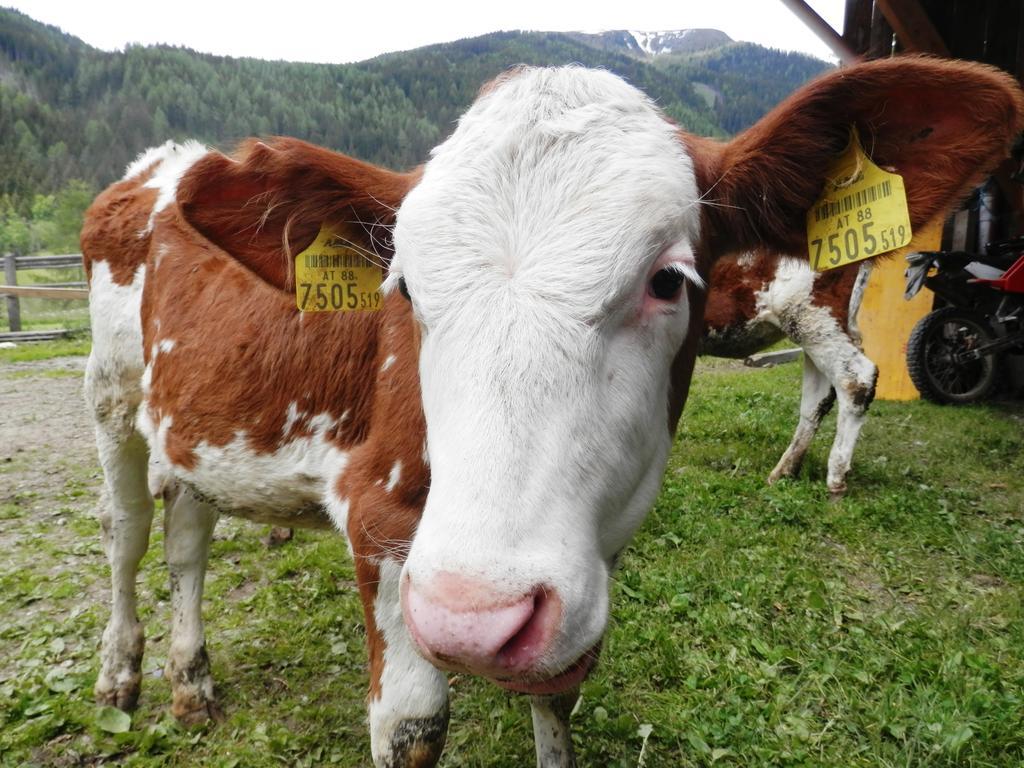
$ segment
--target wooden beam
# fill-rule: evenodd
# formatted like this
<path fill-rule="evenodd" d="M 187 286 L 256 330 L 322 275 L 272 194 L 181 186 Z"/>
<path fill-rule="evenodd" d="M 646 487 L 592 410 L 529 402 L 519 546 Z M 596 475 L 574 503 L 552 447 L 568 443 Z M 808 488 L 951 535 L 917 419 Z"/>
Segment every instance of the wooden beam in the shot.
<path fill-rule="evenodd" d="M 36 256 L 16 256 L 16 265 L 19 270 L 30 269 L 83 267 L 83 258 L 81 253 L 76 253 L 72 254 L 59 254 Z"/>
<path fill-rule="evenodd" d="M 89 294 L 88 289 L 70 288 L 57 288 L 45 286 L 32 286 L 0 285 L 0 295 L 17 296 L 29 298 L 58 299 L 87 299 Z"/>
<path fill-rule="evenodd" d="M 1017 26 L 1016 68 L 1016 70 L 1013 74 L 1020 80 L 1024 80 L 1024 25 L 1024 4 L 1022 4 L 1020 10 L 1020 20 Z"/>
<path fill-rule="evenodd" d="M 909 52 L 926 53 L 949 57 L 950 51 L 918 0 L 876 0 L 876 4 L 892 27 L 904 50 Z"/>
<path fill-rule="evenodd" d="M 867 59 L 887 58 L 893 55 L 894 31 L 878 6 L 873 4 L 869 44 Z"/>
<path fill-rule="evenodd" d="M 873 0 L 846 0 L 842 35 L 843 39 L 853 52 L 862 56 L 868 53 L 870 46 L 871 24 L 872 20 Z"/>
<path fill-rule="evenodd" d="M 744 361 L 744 365 L 750 367 L 763 368 L 772 367 L 776 365 L 793 362 L 799 359 L 802 353 L 802 348 L 790 348 L 776 351 L 760 353 L 747 357 Z"/>
<path fill-rule="evenodd" d="M 55 329 L 53 330 L 42 330 L 0 333 L 0 342 L 13 342 L 18 343 L 22 342 L 43 341 L 67 337 L 72 333 L 67 329 Z"/>
<path fill-rule="evenodd" d="M 853 64 L 861 59 L 844 41 L 842 37 L 803 0 L 780 0 L 793 13 L 821 40 L 833 51 L 843 64 Z"/>

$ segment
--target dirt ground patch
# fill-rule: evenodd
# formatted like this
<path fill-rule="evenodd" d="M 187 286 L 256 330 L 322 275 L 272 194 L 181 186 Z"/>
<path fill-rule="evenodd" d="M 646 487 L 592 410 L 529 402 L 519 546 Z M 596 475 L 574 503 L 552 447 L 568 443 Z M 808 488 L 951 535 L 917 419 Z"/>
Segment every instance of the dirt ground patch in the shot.
<path fill-rule="evenodd" d="M 0 520 L 0 546 L 10 552 L 12 540 L 31 535 L 41 521 L 64 528 L 68 515 L 91 512 L 102 481 L 98 468 L 92 427 L 82 396 L 85 357 L 66 357 L 23 363 L 6 363 L 0 366 L 0 463 L 0 503 L 7 511 Z"/>
<path fill-rule="evenodd" d="M 75 453 L 95 456 L 91 423 L 83 402 L 82 387 L 86 357 L 63 357 L 31 362 L 5 363 L 0 369 L 0 412 L 4 413 L 0 426 L 0 461 L 9 462 L 18 453 L 42 450 L 51 455 Z"/>
<path fill-rule="evenodd" d="M 6 554 L 0 561 L 0 583 L 4 583 L 16 614 L 0 622 L 13 641 L 19 638 L 18 625 L 25 626 L 34 621 L 63 619 L 85 600 L 100 605 L 107 590 L 94 507 L 102 484 L 90 419 L 81 394 L 86 357 L 68 357 L 29 362 L 0 364 L 0 550 Z M 65 600 L 70 589 L 84 600 Z"/>

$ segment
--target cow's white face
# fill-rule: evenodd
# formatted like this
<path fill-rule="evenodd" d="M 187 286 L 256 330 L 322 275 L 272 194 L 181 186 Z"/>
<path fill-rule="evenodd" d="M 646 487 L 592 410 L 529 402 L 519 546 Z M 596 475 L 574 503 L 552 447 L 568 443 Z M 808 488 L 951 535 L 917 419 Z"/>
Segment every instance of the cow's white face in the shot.
<path fill-rule="evenodd" d="M 436 662 L 481 673 L 520 690 L 540 692 L 567 687 L 585 675 L 587 653 L 598 646 L 607 621 L 608 585 L 612 563 L 654 501 L 670 445 L 669 402 L 671 364 L 692 323 L 686 284 L 698 281 L 694 255 L 700 221 L 693 164 L 675 130 L 645 96 L 610 73 L 566 68 L 520 72 L 479 99 L 428 163 L 422 181 L 407 197 L 398 214 L 391 284 L 403 283 L 421 327 L 420 371 L 432 479 L 430 492 L 402 577 L 406 620 L 422 651 Z"/>

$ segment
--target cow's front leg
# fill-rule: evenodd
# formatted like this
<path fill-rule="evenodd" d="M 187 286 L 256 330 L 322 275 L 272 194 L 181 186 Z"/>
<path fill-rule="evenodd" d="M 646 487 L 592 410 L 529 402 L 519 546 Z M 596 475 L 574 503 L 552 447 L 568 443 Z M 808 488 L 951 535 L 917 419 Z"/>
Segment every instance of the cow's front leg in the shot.
<path fill-rule="evenodd" d="M 357 575 L 366 613 L 370 666 L 369 714 L 373 760 L 376 768 L 426 768 L 437 764 L 446 740 L 449 715 L 447 677 L 418 654 L 403 620 L 399 594 L 401 565 L 388 557 L 374 561 L 362 557 L 356 549 Z"/>
<path fill-rule="evenodd" d="M 172 688 L 172 714 L 185 725 L 199 724 L 210 719 L 219 719 L 221 714 L 215 700 L 201 612 L 205 573 L 213 530 L 218 516 L 211 506 L 199 501 L 187 490 L 179 487 L 165 493 L 165 553 L 169 570 L 172 614 L 171 640 L 165 671 Z"/>
<path fill-rule="evenodd" d="M 531 707 L 537 762 L 538 768 L 572 768 L 576 765 L 570 730 L 570 716 L 579 696 L 578 687 L 556 695 L 531 697 Z"/>
<path fill-rule="evenodd" d="M 874 398 L 878 374 L 877 366 L 855 347 L 851 352 L 836 389 L 838 406 L 836 433 L 829 455 L 827 481 L 830 497 L 834 500 L 842 497 L 847 490 L 846 477 L 850 470 L 854 450 L 869 407 Z"/>
<path fill-rule="evenodd" d="M 831 409 L 835 400 L 835 394 L 830 380 L 815 364 L 809 355 L 805 352 L 804 357 L 799 422 L 790 444 L 768 478 L 768 483 L 772 484 L 784 477 L 795 477 L 799 472 L 805 455 L 824 417 Z"/>

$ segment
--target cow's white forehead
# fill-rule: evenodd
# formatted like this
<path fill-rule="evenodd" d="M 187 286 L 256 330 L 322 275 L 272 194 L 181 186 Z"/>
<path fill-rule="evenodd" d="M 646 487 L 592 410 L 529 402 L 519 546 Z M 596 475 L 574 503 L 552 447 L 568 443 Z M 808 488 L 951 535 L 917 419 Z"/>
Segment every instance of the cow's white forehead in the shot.
<path fill-rule="evenodd" d="M 395 231 L 396 265 L 405 274 L 427 319 L 451 307 L 453 295 L 487 300 L 487 290 L 505 291 L 513 284 L 518 295 L 544 300 L 581 319 L 590 319 L 618 301 L 663 248 L 682 239 L 696 237 L 699 218 L 695 203 L 697 193 L 692 164 L 675 129 L 644 94 L 608 72 L 574 67 L 523 70 L 480 98 L 461 119 L 453 136 L 433 152 L 421 182 L 401 206 Z"/>

